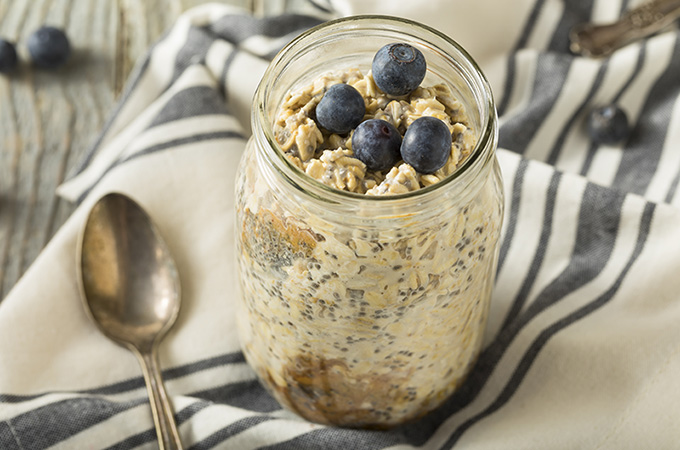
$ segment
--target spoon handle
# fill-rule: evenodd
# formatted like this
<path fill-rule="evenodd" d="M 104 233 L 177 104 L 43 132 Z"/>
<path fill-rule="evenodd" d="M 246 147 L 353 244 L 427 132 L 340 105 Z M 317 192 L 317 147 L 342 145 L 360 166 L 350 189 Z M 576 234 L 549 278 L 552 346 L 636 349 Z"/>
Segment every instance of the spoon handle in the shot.
<path fill-rule="evenodd" d="M 153 346 L 150 351 L 135 351 L 141 364 L 150 402 L 160 450 L 182 450 L 182 445 L 177 428 L 173 413 L 173 410 L 168 398 L 160 372 L 156 347 L 157 346 Z"/>
<path fill-rule="evenodd" d="M 650 0 L 625 14 L 621 19 L 614 23 L 599 25 L 590 23 L 578 25 L 570 31 L 571 51 L 585 56 L 599 57 L 608 55 L 617 49 L 636 40 L 646 37 L 665 28 L 674 22 L 680 15 L 680 0 Z"/>

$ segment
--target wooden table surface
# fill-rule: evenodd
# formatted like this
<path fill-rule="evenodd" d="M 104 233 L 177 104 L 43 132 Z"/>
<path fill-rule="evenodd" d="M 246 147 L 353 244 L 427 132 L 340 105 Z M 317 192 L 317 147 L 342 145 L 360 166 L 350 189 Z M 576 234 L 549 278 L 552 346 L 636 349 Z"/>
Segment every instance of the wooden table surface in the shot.
<path fill-rule="evenodd" d="M 0 73 L 0 301 L 5 296 L 72 212 L 75 206 L 56 196 L 55 189 L 62 182 L 86 151 L 102 126 L 135 62 L 158 37 L 169 27 L 182 12 L 208 0 L 0 0 L 0 36 L 16 43 L 21 66 L 8 76 Z M 34 70 L 28 61 L 25 43 L 29 35 L 42 25 L 56 26 L 65 30 L 75 51 L 68 63 L 56 71 Z M 274 14 L 286 11 L 304 12 L 303 2 L 291 0 L 212 0 L 247 8 L 258 14 Z"/>

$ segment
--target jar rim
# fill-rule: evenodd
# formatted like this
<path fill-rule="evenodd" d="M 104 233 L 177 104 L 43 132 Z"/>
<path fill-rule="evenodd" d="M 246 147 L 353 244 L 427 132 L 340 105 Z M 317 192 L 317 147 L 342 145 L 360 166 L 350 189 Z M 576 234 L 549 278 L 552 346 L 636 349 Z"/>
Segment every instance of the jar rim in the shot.
<path fill-rule="evenodd" d="M 455 182 L 466 185 L 463 180 L 467 175 L 478 172 L 472 168 L 486 165 L 494 156 L 497 137 L 497 117 L 493 95 L 488 80 L 475 60 L 461 45 L 445 34 L 427 25 L 402 17 L 382 15 L 355 15 L 328 21 L 307 30 L 288 43 L 274 58 L 266 70 L 255 92 L 252 116 L 252 129 L 254 135 L 264 139 L 268 144 L 265 154 L 288 183 L 300 190 L 320 199 L 336 203 L 364 201 L 384 204 L 415 199 L 420 201 L 435 194 Z M 463 62 L 469 65 L 476 79 L 465 74 L 465 79 L 481 91 L 486 102 L 484 110 L 487 114 L 480 114 L 482 131 L 473 149 L 460 166 L 439 182 L 406 193 L 386 195 L 369 195 L 336 189 L 310 177 L 293 164 L 284 154 L 274 136 L 272 123 L 267 119 L 266 106 L 269 93 L 275 80 L 274 74 L 294 58 L 299 48 L 321 31 L 339 25 L 352 25 L 375 22 L 413 27 L 430 34 L 452 47 L 463 57 Z M 417 36 L 424 41 L 427 37 Z M 271 153 L 275 155 L 273 159 Z"/>

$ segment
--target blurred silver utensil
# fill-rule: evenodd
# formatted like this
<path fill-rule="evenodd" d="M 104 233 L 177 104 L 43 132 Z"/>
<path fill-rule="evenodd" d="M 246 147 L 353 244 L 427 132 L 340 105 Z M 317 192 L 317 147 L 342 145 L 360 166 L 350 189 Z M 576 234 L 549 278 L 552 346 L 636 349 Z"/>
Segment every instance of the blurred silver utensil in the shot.
<path fill-rule="evenodd" d="M 174 323 L 180 309 L 180 287 L 179 278 L 173 258 L 149 217 L 138 204 L 125 195 L 114 193 L 102 197 L 91 210 L 79 242 L 78 261 L 79 278 L 82 296 L 88 313 L 104 335 L 130 350 L 137 356 L 143 371 L 159 442 L 160 449 L 181 449 L 182 447 L 172 410 L 161 376 L 158 360 L 157 349 L 162 338 Z"/>
<path fill-rule="evenodd" d="M 680 0 L 652 0 L 635 8 L 623 15 L 621 19 L 613 23 L 600 25 L 590 23 L 577 25 L 570 31 L 570 48 L 572 52 L 590 57 L 599 57 L 606 56 L 618 49 L 632 42 L 649 36 L 664 29 L 680 17 Z"/>

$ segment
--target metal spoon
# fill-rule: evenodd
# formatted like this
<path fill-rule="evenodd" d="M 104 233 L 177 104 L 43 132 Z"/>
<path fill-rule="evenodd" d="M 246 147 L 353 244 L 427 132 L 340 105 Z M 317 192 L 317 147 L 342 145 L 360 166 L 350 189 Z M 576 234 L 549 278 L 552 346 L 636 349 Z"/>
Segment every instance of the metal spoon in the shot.
<path fill-rule="evenodd" d="M 589 23 L 576 25 L 570 32 L 570 48 L 572 52 L 589 57 L 600 57 L 607 56 L 619 48 L 632 42 L 649 36 L 665 29 L 680 17 L 680 0 L 650 0 L 627 12 L 617 22 L 606 24 L 595 24 Z"/>
<path fill-rule="evenodd" d="M 78 265 L 81 294 L 88 312 L 103 334 L 133 352 L 140 362 L 149 396 L 160 449 L 182 449 L 181 443 L 170 403 L 160 374 L 157 352 L 159 342 L 174 323 L 180 308 L 180 285 L 176 266 L 168 249 L 149 217 L 139 205 L 125 195 L 114 193 L 102 197 L 91 210 L 79 242 Z"/>

